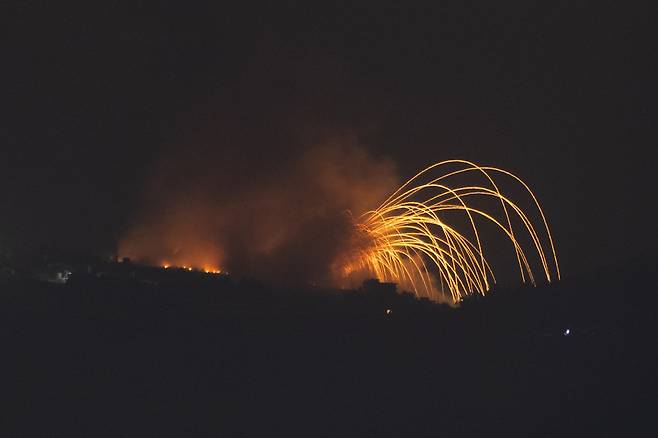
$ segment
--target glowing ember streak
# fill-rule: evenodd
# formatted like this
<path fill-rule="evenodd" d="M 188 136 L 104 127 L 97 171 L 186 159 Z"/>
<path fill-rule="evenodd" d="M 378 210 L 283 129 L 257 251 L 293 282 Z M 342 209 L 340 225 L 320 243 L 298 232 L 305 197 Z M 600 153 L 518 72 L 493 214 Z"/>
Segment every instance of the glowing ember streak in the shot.
<path fill-rule="evenodd" d="M 465 160 L 448 160 L 429 166 L 410 179 L 376 209 L 366 212 L 356 225 L 360 235 L 367 242 L 342 269 L 344 277 L 358 270 L 365 270 L 383 281 L 394 281 L 410 289 L 418 295 L 441 301 L 449 291 L 451 302 L 458 303 L 464 296 L 474 293 L 484 294 L 495 282 L 494 274 L 485 256 L 477 222 L 483 219 L 495 225 L 511 243 L 514 249 L 522 281 L 535 285 L 535 278 L 526 250 L 518 240 L 521 234 L 528 235 L 547 281 L 561 277 L 554 245 L 545 215 L 534 194 L 522 180 L 509 172 L 495 167 L 482 167 Z M 541 219 L 541 235 L 526 213 L 508 197 L 502 194 L 494 177 L 507 177 L 529 194 Z M 468 237 L 458 231 L 445 220 L 446 212 L 461 212 L 464 225 L 473 233 Z M 448 185 L 454 178 L 479 176 L 485 185 Z M 474 206 L 474 201 L 480 202 L 493 199 L 499 211 L 486 211 Z M 512 227 L 513 219 L 522 224 L 520 233 Z"/>

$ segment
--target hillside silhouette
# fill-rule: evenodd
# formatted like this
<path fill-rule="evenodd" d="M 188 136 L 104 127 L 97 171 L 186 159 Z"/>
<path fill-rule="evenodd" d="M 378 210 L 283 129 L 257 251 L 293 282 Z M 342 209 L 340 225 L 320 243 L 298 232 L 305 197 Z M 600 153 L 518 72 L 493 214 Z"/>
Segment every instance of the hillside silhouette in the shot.
<path fill-rule="evenodd" d="M 53 284 L 11 274 L 2 276 L 1 293 L 4 399 L 9 403 L 4 425 L 16 436 L 478 436 L 644 436 L 655 425 L 655 260 L 640 259 L 541 288 L 500 288 L 483 297 L 472 297 L 454 309 L 393 291 L 395 286 L 370 282 L 353 291 L 272 287 L 250 280 L 176 270 L 164 274 L 158 268 L 137 268 L 118 263 L 103 276 L 74 273 L 66 284 Z"/>

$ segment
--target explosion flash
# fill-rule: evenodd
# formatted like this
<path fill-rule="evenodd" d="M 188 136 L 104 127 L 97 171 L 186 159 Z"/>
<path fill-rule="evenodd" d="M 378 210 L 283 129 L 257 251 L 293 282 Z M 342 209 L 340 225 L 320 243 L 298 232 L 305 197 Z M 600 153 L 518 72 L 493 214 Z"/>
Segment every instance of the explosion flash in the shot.
<path fill-rule="evenodd" d="M 445 300 L 448 294 L 452 302 L 459 302 L 464 296 L 475 293 L 485 294 L 496 281 L 493 271 L 485 255 L 479 224 L 482 220 L 492 223 L 513 246 L 522 281 L 535 285 L 536 281 L 528 251 L 535 252 L 542 272 L 548 282 L 555 278 L 560 280 L 560 272 L 554 244 L 545 215 L 533 192 L 520 178 L 505 170 L 493 167 L 483 167 L 465 160 L 448 160 L 431 165 L 411 178 L 377 208 L 362 215 L 356 226 L 361 244 L 348 263 L 342 264 L 342 275 L 346 277 L 357 271 L 365 271 L 384 281 L 393 281 L 411 290 L 418 296 L 425 296 L 437 301 Z M 529 194 L 541 219 L 539 231 L 525 212 L 507 196 L 502 194 L 494 177 L 509 179 Z M 452 185 L 451 180 L 478 177 L 480 181 L 479 185 Z M 482 209 L 478 204 L 495 201 L 493 209 Z M 527 234 L 531 243 L 525 247 L 520 240 L 521 234 Z M 456 211 L 461 219 L 461 223 L 448 223 Z M 457 232 L 457 225 L 466 227 L 467 233 Z M 515 230 L 512 224 L 521 222 L 522 226 Z"/>

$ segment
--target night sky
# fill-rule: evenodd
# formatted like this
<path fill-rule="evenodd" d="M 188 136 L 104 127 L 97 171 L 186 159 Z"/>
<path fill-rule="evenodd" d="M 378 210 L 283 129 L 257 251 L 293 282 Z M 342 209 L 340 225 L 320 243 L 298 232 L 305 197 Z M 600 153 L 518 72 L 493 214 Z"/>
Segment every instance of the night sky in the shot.
<path fill-rule="evenodd" d="M 0 244 L 33 249 L 47 247 L 96 253 L 113 250 L 142 208 L 146 189 L 166 157 L 194 156 L 177 173 L 177 183 L 194 194 L 200 173 L 230 174 L 236 190 L 265 173 L 285 169 L 313 145 L 337 139 L 358 143 L 376 160 L 391 159 L 402 178 L 431 163 L 449 158 L 463 158 L 508 169 L 525 179 L 536 191 L 552 225 L 565 275 L 581 272 L 650 251 L 656 244 L 654 168 L 658 106 L 658 36 L 656 32 L 656 7 L 642 8 L 620 3 L 602 7 L 601 2 L 552 1 L 540 6 L 533 2 L 442 2 L 438 5 L 401 7 L 401 2 L 376 2 L 376 8 L 343 4 L 321 7 L 312 2 L 273 2 L 268 6 L 244 2 L 235 10 L 216 2 L 192 5 L 184 2 L 82 2 L 78 5 L 27 1 L 3 6 L 0 142 Z"/>

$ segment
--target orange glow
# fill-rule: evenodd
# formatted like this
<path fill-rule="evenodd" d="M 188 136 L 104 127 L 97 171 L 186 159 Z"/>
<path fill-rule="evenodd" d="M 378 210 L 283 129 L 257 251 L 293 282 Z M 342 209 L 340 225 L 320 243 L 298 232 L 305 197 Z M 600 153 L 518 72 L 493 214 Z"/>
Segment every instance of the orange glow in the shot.
<path fill-rule="evenodd" d="M 158 229 L 157 238 L 141 239 L 142 235 L 148 235 L 142 231 L 140 237 L 132 237 L 121 240 L 118 253 L 122 257 L 127 257 L 141 264 L 155 266 L 168 270 L 179 270 L 205 272 L 212 273 L 219 272 L 223 262 L 223 255 L 220 249 L 214 242 L 206 241 L 201 237 L 192 238 L 186 235 L 182 235 L 178 232 L 173 232 Z M 192 229 L 201 234 L 201 230 L 193 227 Z"/>
<path fill-rule="evenodd" d="M 170 265 L 169 263 L 165 263 L 161 265 L 163 269 L 180 269 L 188 271 L 195 271 L 193 270 L 201 271 L 208 274 L 221 274 L 223 271 L 219 268 L 208 266 L 201 268 L 197 268 L 193 266 L 186 265 L 178 266 Z"/>
<path fill-rule="evenodd" d="M 210 274 L 220 274 L 221 272 L 221 270 L 215 268 L 211 268 L 207 267 L 203 269 L 205 273 Z"/>

